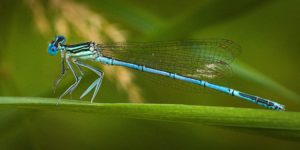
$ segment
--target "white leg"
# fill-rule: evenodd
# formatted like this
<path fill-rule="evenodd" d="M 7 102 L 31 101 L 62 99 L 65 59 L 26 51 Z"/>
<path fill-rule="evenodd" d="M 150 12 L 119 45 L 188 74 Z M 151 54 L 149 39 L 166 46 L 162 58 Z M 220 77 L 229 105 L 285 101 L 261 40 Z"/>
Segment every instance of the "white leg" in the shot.
<path fill-rule="evenodd" d="M 82 78 L 81 75 L 79 78 L 77 75 L 74 69 L 70 63 L 69 61 L 69 57 L 65 57 L 67 58 L 65 59 L 68 66 L 72 72 L 74 76 L 75 80 L 75 82 L 62 94 L 61 95 L 59 98 L 59 100 L 57 104 L 58 104 L 61 98 L 70 93 L 75 89 L 80 82 Z"/>
<path fill-rule="evenodd" d="M 104 74 L 103 72 L 92 67 L 77 60 L 78 61 L 73 62 L 78 65 L 89 69 L 96 73 L 99 77 L 99 78 L 94 81 L 86 90 L 81 96 L 80 99 L 84 97 L 86 95 L 95 87 L 95 90 L 91 100 L 91 104 L 92 103 L 96 96 L 100 88 Z"/>

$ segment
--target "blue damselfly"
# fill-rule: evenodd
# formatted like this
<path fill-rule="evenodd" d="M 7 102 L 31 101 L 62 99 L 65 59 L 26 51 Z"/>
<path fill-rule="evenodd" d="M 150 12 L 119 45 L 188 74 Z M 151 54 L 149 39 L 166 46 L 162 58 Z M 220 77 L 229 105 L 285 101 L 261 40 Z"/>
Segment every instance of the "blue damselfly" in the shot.
<path fill-rule="evenodd" d="M 95 72 L 99 77 L 84 91 L 80 98 L 82 98 L 95 88 L 91 101 L 92 103 L 95 98 L 101 85 L 104 73 L 101 71 L 93 67 L 82 62 L 81 60 L 89 60 L 102 63 L 103 64 L 121 66 L 138 70 L 149 73 L 156 74 L 209 88 L 235 96 L 268 108 L 278 110 L 284 110 L 284 106 L 276 102 L 256 96 L 245 93 L 229 88 L 204 81 L 204 79 L 209 79 L 224 76 L 230 69 L 229 65 L 240 51 L 240 46 L 229 40 L 223 39 L 193 40 L 160 42 L 138 43 L 122 43 L 100 44 L 93 42 L 87 42 L 74 45 L 69 45 L 65 44 L 66 40 L 64 36 L 56 36 L 54 40 L 48 46 L 48 53 L 51 55 L 57 55 L 60 51 L 62 68 L 61 73 L 55 83 L 55 87 L 57 86 L 68 69 L 70 69 L 75 77 L 75 82 L 60 96 L 60 100 L 64 96 L 71 93 L 75 89 L 82 79 L 83 73 L 81 69 L 83 67 Z M 78 67 L 79 73 L 80 75 L 76 72 L 71 63 Z"/>

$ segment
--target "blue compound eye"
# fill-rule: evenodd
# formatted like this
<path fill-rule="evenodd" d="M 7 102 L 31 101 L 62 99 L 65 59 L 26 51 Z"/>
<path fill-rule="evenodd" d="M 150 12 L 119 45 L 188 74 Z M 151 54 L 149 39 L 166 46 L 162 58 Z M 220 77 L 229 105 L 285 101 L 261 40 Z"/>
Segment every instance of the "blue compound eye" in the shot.
<path fill-rule="evenodd" d="M 52 43 L 51 42 L 48 46 L 48 53 L 53 56 L 57 55 L 58 51 L 56 46 Z"/>

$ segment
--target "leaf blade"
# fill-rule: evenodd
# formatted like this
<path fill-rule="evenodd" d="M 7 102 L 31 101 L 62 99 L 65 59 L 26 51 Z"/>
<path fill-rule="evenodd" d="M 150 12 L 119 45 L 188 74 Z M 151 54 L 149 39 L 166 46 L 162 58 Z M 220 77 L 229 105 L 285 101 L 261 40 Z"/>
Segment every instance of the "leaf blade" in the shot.
<path fill-rule="evenodd" d="M 57 99 L 50 98 L 10 97 L 0 97 L 0 108 L 20 108 L 27 109 L 50 110 L 59 110 L 75 112 L 94 113 L 100 113 L 104 115 L 109 115 L 121 117 L 141 119 L 176 122 L 191 123 L 198 123 L 207 125 L 211 125 L 233 127 L 259 128 L 264 129 L 300 130 L 300 113 L 296 112 L 280 112 L 269 110 L 264 110 L 244 108 L 219 107 L 205 106 L 198 106 L 175 104 L 143 104 L 121 103 L 95 103 L 91 104 L 87 102 L 71 100 L 63 100 L 58 106 L 56 105 Z"/>

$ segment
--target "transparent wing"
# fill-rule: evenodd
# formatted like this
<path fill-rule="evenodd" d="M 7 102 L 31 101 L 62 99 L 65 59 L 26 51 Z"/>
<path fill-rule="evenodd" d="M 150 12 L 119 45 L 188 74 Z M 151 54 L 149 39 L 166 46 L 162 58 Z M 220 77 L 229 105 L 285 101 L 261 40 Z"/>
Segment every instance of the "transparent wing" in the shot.
<path fill-rule="evenodd" d="M 229 65 L 233 60 L 241 51 L 240 46 L 229 40 L 221 39 L 210 39 L 206 40 L 190 40 L 182 41 L 160 42 L 136 43 L 123 43 L 101 44 L 97 45 L 103 56 L 104 56 L 124 61 L 137 64 L 156 69 L 170 72 L 189 77 L 197 79 L 210 79 L 224 76 L 230 74 L 231 72 Z"/>

